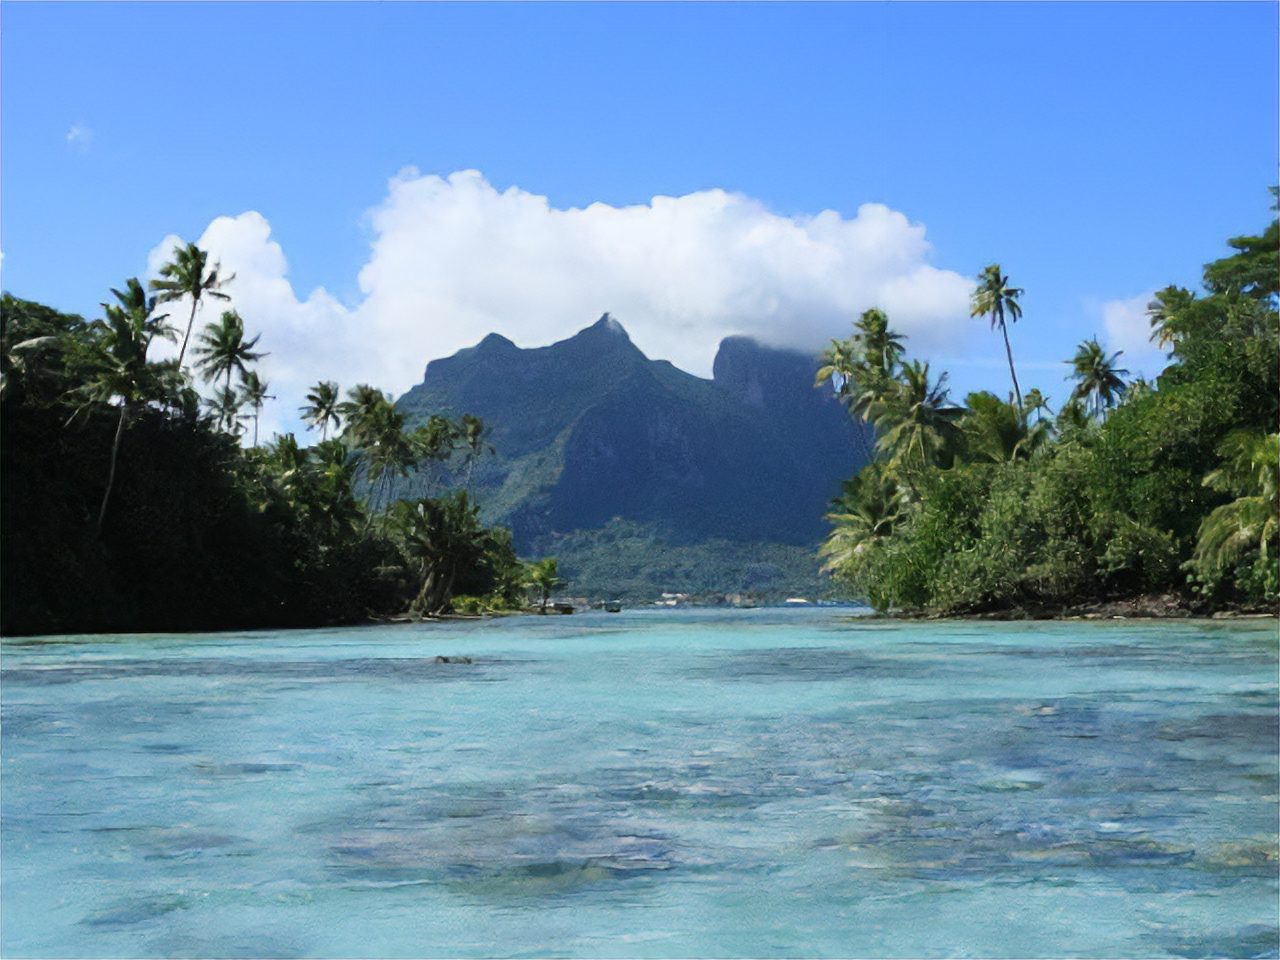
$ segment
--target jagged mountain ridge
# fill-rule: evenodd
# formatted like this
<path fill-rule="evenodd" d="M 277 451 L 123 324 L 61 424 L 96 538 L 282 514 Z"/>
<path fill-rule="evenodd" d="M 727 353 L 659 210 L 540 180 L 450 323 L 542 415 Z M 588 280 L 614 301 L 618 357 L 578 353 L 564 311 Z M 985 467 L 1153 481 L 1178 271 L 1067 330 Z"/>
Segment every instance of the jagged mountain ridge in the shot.
<path fill-rule="evenodd" d="M 495 453 L 478 460 L 471 482 L 487 520 L 511 526 L 519 549 L 529 551 L 554 534 L 601 528 L 615 516 L 659 527 L 673 543 L 695 543 L 710 539 L 815 545 L 827 527 L 822 517 L 841 482 L 865 461 L 866 442 L 834 397 L 811 386 L 817 362 L 804 354 L 765 347 L 745 337 L 726 338 L 719 348 L 711 381 L 683 372 L 666 361 L 649 359 L 632 343 L 623 326 L 607 314 L 574 336 L 546 347 L 523 349 L 498 334 L 427 366 L 423 381 L 397 401 L 412 423 L 434 412 L 455 417 L 466 411 L 484 419 Z M 415 493 L 428 492 L 430 475 L 418 478 Z"/>

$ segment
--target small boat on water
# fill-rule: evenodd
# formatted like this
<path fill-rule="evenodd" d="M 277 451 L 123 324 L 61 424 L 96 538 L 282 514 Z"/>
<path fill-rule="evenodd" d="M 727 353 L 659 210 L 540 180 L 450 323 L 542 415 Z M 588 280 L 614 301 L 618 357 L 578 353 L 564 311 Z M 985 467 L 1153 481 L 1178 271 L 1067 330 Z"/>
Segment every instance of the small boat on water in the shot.
<path fill-rule="evenodd" d="M 793 597 L 791 598 L 787 598 L 784 602 L 786 606 L 806 606 L 811 605 L 811 601 L 805 598 L 797 597 Z"/>
<path fill-rule="evenodd" d="M 603 602 L 603 608 L 606 612 L 615 613 L 621 612 L 622 608 L 622 604 L 620 600 L 608 600 Z"/>

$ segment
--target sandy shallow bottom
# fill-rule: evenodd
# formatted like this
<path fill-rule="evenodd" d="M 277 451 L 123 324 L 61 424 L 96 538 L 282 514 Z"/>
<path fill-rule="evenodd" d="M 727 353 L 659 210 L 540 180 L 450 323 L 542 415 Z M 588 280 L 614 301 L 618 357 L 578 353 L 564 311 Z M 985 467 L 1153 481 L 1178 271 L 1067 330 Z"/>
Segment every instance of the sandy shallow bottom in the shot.
<path fill-rule="evenodd" d="M 0 955 L 20 956 L 1277 956 L 1277 640 L 1274 622 L 938 623 L 861 622 L 840 610 L 643 612 L 305 632 L 6 640 L 0 664 Z"/>

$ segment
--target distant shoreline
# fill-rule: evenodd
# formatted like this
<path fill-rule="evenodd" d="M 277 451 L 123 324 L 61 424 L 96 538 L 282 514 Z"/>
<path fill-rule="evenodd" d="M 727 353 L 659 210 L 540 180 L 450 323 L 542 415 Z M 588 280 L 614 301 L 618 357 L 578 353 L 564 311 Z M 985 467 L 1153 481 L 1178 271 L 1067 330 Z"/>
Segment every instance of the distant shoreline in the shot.
<path fill-rule="evenodd" d="M 1053 608 L 1017 606 L 969 613 L 914 611 L 868 612 L 849 618 L 871 622 L 941 622 L 946 621 L 1037 622 L 1184 621 L 1193 622 L 1255 620 L 1280 620 L 1280 609 L 1194 608 L 1172 597 L 1140 597 Z M 228 626 L 222 625 L 196 629 L 84 630 L 67 633 L 0 633 L 0 640 L 37 640 L 44 637 L 89 637 L 131 634 L 174 635 L 238 632 L 319 630 L 384 626 L 437 625 L 544 616 L 534 609 L 473 614 L 448 614 L 426 617 L 374 617 L 346 622 L 302 625 Z M 774 612 L 785 610 L 826 610 L 833 613 L 857 607 L 855 602 L 836 605 L 787 606 L 782 604 L 740 608 L 726 605 L 694 604 L 672 607 L 638 604 L 623 607 L 623 611 L 754 610 Z M 571 616 L 601 612 L 589 607 Z M 557 619 L 564 615 L 548 612 L 546 618 Z"/>
<path fill-rule="evenodd" d="M 934 613 L 929 611 L 897 612 L 872 615 L 892 619 L 915 620 L 941 620 L 948 619 L 1002 621 L 1176 620 L 1208 620 L 1280 618 L 1280 607 L 1215 607 L 1190 603 L 1174 594 L 1149 595 L 1073 604 L 1018 604 L 967 613 Z"/>

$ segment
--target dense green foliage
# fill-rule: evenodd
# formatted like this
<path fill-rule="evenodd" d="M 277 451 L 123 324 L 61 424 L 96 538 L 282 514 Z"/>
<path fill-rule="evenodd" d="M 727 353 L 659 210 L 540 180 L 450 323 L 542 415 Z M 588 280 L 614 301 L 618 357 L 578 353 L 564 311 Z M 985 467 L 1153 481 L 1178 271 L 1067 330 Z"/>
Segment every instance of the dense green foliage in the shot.
<path fill-rule="evenodd" d="M 821 574 L 811 546 L 718 539 L 694 542 L 673 542 L 662 526 L 615 518 L 602 528 L 545 536 L 536 545 L 557 556 L 560 571 L 570 579 L 572 594 L 602 599 L 619 599 L 629 603 L 650 603 L 664 592 L 680 592 L 708 600 L 737 593 L 761 603 L 777 602 L 792 596 L 818 597 L 831 587 Z"/>
<path fill-rule="evenodd" d="M 347 622 L 400 613 L 435 614 L 448 610 L 456 592 L 487 609 L 518 607 L 524 599 L 526 575 L 505 529 L 485 527 L 465 490 L 440 490 L 435 497 L 396 503 L 395 483 L 427 463 L 459 458 L 469 466 L 484 452 L 484 425 L 470 416 L 456 423 L 436 416 L 412 432 L 384 394 L 362 384 L 340 405 L 336 384 L 320 383 L 308 397 L 307 420 L 321 428 L 322 442 L 306 449 L 291 434 L 257 446 L 257 416 L 270 393 L 251 365 L 262 355 L 239 314 L 229 309 L 192 339 L 195 368 L 210 384 L 212 396 L 200 398 L 193 375 L 176 360 L 155 361 L 148 354 L 155 341 L 179 336 L 134 279 L 93 322 L 5 294 L 0 309 L 0 409 L 4 479 L 0 494 L 0 626 L 6 634 L 297 626 Z M 227 284 L 201 250 L 183 247 L 152 286 L 167 300 L 193 295 L 183 346 L 204 298 L 228 299 Z M 249 418 L 254 422 L 254 446 L 244 450 L 239 439 Z M 346 424 L 341 438 L 326 438 L 329 427 Z"/>
<path fill-rule="evenodd" d="M 1054 608 L 1148 593 L 1172 593 L 1202 607 L 1274 605 L 1278 598 L 1278 434 L 1277 315 L 1278 285 L 1277 222 L 1260 235 L 1231 239 L 1235 253 L 1204 268 L 1204 295 L 1169 286 L 1149 306 L 1154 339 L 1171 351 L 1170 363 L 1155 383 L 1125 382 L 1127 372 L 1093 340 L 1084 342 L 1068 364 L 1078 386 L 1052 420 L 1039 389 L 1007 401 L 987 392 L 971 394 L 962 408 L 951 404 L 942 377 L 931 381 L 927 364 L 900 360 L 901 349 L 884 353 L 890 332 L 880 311 L 869 311 L 849 340 L 832 342 L 821 377 L 835 381 L 852 414 L 876 424 L 877 459 L 848 484 L 829 518 L 834 525 L 823 550 L 828 569 L 847 590 L 883 609 L 963 613 L 1018 606 Z M 995 264 L 980 275 L 973 311 L 1004 331 L 1004 315 L 1016 320 L 1016 291 Z"/>

